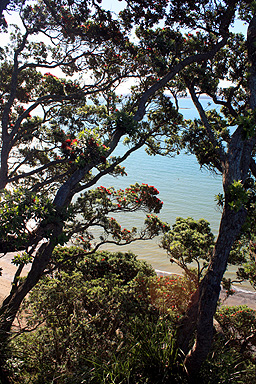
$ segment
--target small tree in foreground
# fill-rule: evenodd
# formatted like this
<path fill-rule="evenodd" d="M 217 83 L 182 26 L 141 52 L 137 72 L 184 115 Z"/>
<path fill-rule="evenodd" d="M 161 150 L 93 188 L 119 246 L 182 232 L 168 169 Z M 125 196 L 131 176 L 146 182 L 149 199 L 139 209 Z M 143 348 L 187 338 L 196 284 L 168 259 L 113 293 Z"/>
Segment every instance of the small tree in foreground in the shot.
<path fill-rule="evenodd" d="M 183 269 L 187 276 L 189 276 L 191 280 L 195 282 L 198 287 L 201 280 L 204 274 L 205 269 L 208 267 L 214 246 L 214 236 L 207 221 L 203 219 L 197 221 L 191 218 L 186 219 L 179 217 L 171 229 L 166 231 L 161 242 L 161 247 L 166 250 L 171 262 L 176 264 Z M 192 267 L 188 266 L 192 263 Z"/>

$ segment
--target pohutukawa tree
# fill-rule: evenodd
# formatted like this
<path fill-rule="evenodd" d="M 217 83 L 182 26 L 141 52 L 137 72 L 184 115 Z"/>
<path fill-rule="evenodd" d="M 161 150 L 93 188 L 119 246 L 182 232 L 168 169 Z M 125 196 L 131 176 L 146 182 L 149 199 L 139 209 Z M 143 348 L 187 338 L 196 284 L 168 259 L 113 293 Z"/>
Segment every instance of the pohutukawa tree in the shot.
<path fill-rule="evenodd" d="M 247 230 L 255 211 L 255 162 L 254 158 L 256 138 L 255 131 L 255 70 L 256 66 L 255 57 L 255 16 L 252 4 L 243 4 L 240 10 L 242 19 L 248 23 L 247 39 L 243 34 L 231 33 L 226 46 L 219 51 L 214 58 L 183 72 L 181 77 L 201 118 L 188 122 L 188 129 L 184 132 L 183 139 L 188 150 L 196 155 L 200 165 L 222 174 L 223 180 L 223 194 L 218 195 L 218 202 L 222 209 L 222 215 L 218 236 L 208 269 L 198 291 L 192 300 L 181 330 L 180 343 L 184 351 L 188 352 L 188 341 L 191 337 L 192 332 L 196 329 L 196 340 L 192 349 L 187 355 L 185 363 L 191 375 L 195 375 L 209 350 L 212 337 L 213 327 L 212 323 L 219 296 L 221 280 L 226 269 L 230 253 L 236 241 L 247 226 Z M 205 110 L 200 101 L 201 94 L 209 96 L 215 105 L 214 109 Z M 232 86 L 224 88 L 220 87 L 220 80 L 228 80 Z"/>
<path fill-rule="evenodd" d="M 254 169 L 253 152 L 255 143 L 254 124 L 255 83 L 254 62 L 254 16 L 249 1 L 172 1 L 134 0 L 125 2 L 118 16 L 104 9 L 98 1 L 81 0 L 65 1 L 42 0 L 38 2 L 13 1 L 20 15 L 21 29 L 13 26 L 9 45 L 1 50 L 1 153 L 0 186 L 2 190 L 1 203 L 1 252 L 23 251 L 15 260 L 17 270 L 10 294 L 5 300 L 1 309 L 1 340 L 5 346 L 13 321 L 23 299 L 47 270 L 53 249 L 72 238 L 82 236 L 81 241 L 90 253 L 96 246 L 92 230 L 96 225 L 104 230 L 99 242 L 114 241 L 119 244 L 130 242 L 138 238 L 150 238 L 161 231 L 162 223 L 154 216 L 148 216 L 143 233 L 121 229 L 111 213 L 142 209 L 151 212 L 158 212 L 162 205 L 153 186 L 136 184 L 125 191 L 101 187 L 94 190 L 89 189 L 106 174 L 121 174 L 125 171 L 120 164 L 137 149 L 146 145 L 150 154 L 174 155 L 184 144 L 197 155 L 201 165 L 211 166 L 223 174 L 224 189 L 223 214 L 219 235 L 211 263 L 188 315 L 190 327 L 184 323 L 187 339 L 191 338 L 197 323 L 197 337 L 193 350 L 187 355 L 186 364 L 191 377 L 198 370 L 210 347 L 213 317 L 219 293 L 221 279 L 226 267 L 229 252 L 246 218 L 248 197 L 247 179 Z M 187 88 L 200 114 L 200 120 L 186 124 L 179 113 L 178 98 L 185 95 Z M 242 35 L 230 33 L 230 27 L 238 11 L 241 19 L 251 21 L 247 46 Z M 199 97 L 201 93 L 206 93 L 223 106 L 222 115 L 203 111 Z M 127 97 L 119 97 L 117 88 L 128 79 L 136 80 Z M 218 89 L 219 80 L 226 78 L 232 81 L 232 88 Z M 27 261 L 32 263 L 26 279 L 19 278 Z M 115 157 L 113 152 L 124 141 L 122 156 Z M 131 33 L 136 25 L 136 40 Z M 182 347 L 186 352 L 186 342 L 181 340 Z M 249 83 L 246 75 L 251 65 Z M 8 28 L 2 18 L 2 29 Z M 238 126 L 233 133 L 227 129 Z M 180 133 L 185 130 L 183 141 Z M 249 56 L 245 55 L 248 46 Z"/>

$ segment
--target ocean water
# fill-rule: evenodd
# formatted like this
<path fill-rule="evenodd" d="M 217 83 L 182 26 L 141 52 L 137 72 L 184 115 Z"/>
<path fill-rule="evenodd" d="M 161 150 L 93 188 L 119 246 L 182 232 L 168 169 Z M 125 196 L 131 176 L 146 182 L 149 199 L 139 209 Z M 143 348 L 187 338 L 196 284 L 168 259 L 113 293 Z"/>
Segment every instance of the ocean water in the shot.
<path fill-rule="evenodd" d="M 158 216 L 170 224 L 174 224 L 177 217 L 191 217 L 197 220 L 203 218 L 209 222 L 213 233 L 217 236 L 221 216 L 221 212 L 216 205 L 215 197 L 218 193 L 222 193 L 222 180 L 221 175 L 217 175 L 210 172 L 205 169 L 200 169 L 195 156 L 182 153 L 174 157 L 152 156 L 147 155 L 144 149 L 142 148 L 134 153 L 121 165 L 125 166 L 127 176 L 121 177 L 114 177 L 107 175 L 101 179 L 96 186 L 103 185 L 106 187 L 114 186 L 116 189 L 121 188 L 123 189 L 136 182 L 153 185 L 158 189 L 159 193 L 158 197 L 164 202 L 163 207 Z M 159 247 L 160 242 L 160 238 L 156 238 L 148 241 L 139 241 L 126 246 L 105 245 L 103 248 L 111 251 L 125 251 L 130 250 L 137 254 L 139 259 L 147 261 L 157 270 L 178 273 L 182 272 L 176 265 L 170 263 L 167 253 Z M 144 221 L 145 213 L 141 212 L 139 213 L 125 213 L 115 216 L 121 225 L 129 229 L 134 226 L 140 228 Z M 198 116 L 193 104 L 190 99 L 186 98 L 181 100 L 181 111 L 186 119 L 192 119 Z M 226 277 L 235 277 L 235 268 L 232 267 L 225 274 Z M 209 106 L 209 100 L 205 98 L 202 102 L 206 108 L 213 108 L 213 105 Z M 121 145 L 116 151 L 116 155 L 121 155 L 125 148 Z M 250 285 L 246 283 L 241 286 L 246 289 L 250 289 Z"/>
<path fill-rule="evenodd" d="M 215 196 L 222 191 L 222 182 L 221 175 L 217 175 L 210 172 L 205 169 L 200 169 L 195 156 L 182 153 L 173 157 L 166 157 L 158 155 L 154 156 L 147 155 L 143 147 L 141 149 L 133 153 L 123 164 L 128 175 L 123 177 L 119 177 L 105 176 L 97 185 L 102 184 L 107 187 L 113 185 L 117 188 L 124 188 L 136 182 L 154 185 L 160 192 L 159 197 L 164 203 L 162 211 L 159 216 L 170 223 L 174 223 L 175 219 L 179 216 L 186 217 L 190 216 L 196 219 L 203 218 L 209 221 L 213 232 L 217 235 L 220 218 L 220 211 L 216 208 Z M 181 100 L 181 111 L 186 119 L 197 117 L 197 113 L 190 99 L 186 98 Z M 121 155 L 125 148 L 121 145 L 114 154 Z M 205 98 L 202 103 L 208 106 L 209 100 Z"/>
<path fill-rule="evenodd" d="M 214 234 L 217 236 L 221 213 L 216 206 L 215 195 L 222 192 L 222 181 L 220 175 L 213 174 L 206 170 L 200 168 L 196 160 L 195 156 L 182 153 L 174 157 L 152 156 L 147 155 L 143 147 L 134 153 L 123 163 L 127 172 L 127 176 L 121 177 L 114 177 L 107 175 L 101 179 L 97 185 L 103 185 L 106 187 L 125 188 L 136 182 L 154 185 L 159 191 L 159 198 L 164 202 L 163 207 L 159 217 L 170 224 L 174 224 L 176 217 L 192 217 L 195 219 L 203 218 L 209 221 Z M 160 239 L 157 238 L 151 241 L 141 241 L 122 248 L 106 245 L 105 249 L 130 249 L 137 253 L 139 257 L 149 262 L 157 269 L 163 269 L 169 271 L 177 270 L 169 261 L 165 251 L 159 248 L 159 243 Z M 140 227 L 144 221 L 145 213 L 138 213 L 118 215 L 118 219 L 121 224 L 128 228 L 134 226 Z M 181 100 L 181 111 L 186 119 L 193 118 L 198 115 L 190 99 L 185 98 Z M 114 154 L 121 155 L 125 148 L 121 145 Z M 203 98 L 203 103 L 207 106 L 209 100 Z"/>

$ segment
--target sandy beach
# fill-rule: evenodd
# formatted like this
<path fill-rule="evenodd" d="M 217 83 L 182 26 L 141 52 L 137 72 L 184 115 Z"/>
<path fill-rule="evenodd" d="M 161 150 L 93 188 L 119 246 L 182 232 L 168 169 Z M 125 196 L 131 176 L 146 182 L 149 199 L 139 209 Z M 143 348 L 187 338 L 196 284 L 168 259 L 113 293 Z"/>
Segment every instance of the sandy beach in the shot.
<path fill-rule="evenodd" d="M 0 301 L 7 297 L 11 287 L 11 282 L 16 271 L 17 267 L 12 264 L 11 261 L 14 254 L 11 253 L 1 258 L 0 259 L 0 266 L 2 269 L 2 276 L 0 276 Z M 221 296 L 220 296 L 223 305 L 229 306 L 242 305 L 246 305 L 252 309 L 256 310 L 256 292 L 239 289 L 235 288 L 235 293 L 231 296 L 228 299 L 224 300 L 225 296 L 225 292 L 221 292 Z M 156 270 L 158 275 L 168 275 L 172 273 L 166 272 L 158 270 Z M 23 276 L 27 273 L 29 269 L 29 265 L 24 269 Z"/>
<path fill-rule="evenodd" d="M 245 289 L 239 289 L 235 287 L 233 287 L 235 292 L 232 296 L 229 296 L 226 300 L 226 296 L 225 291 L 222 290 L 220 295 L 221 303 L 222 305 L 229 306 L 246 305 L 251 308 L 255 310 L 256 310 L 256 292 L 244 290 Z M 157 274 L 160 275 L 170 275 L 171 273 L 163 271 L 156 270 Z"/>

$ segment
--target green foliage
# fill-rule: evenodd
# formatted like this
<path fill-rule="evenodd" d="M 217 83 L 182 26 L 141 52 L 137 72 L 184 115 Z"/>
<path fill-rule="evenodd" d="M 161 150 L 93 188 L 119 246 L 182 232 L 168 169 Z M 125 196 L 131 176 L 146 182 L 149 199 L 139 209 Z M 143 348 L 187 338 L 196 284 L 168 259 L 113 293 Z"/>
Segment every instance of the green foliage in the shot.
<path fill-rule="evenodd" d="M 220 194 L 215 195 L 215 199 L 216 203 L 219 208 L 223 208 L 224 206 L 224 195 L 222 193 L 218 193 Z"/>
<path fill-rule="evenodd" d="M 254 178 L 252 178 L 250 174 L 242 184 L 241 180 L 235 181 L 234 179 L 233 183 L 228 186 L 227 190 L 226 197 L 221 193 L 215 196 L 215 200 L 217 204 L 221 209 L 224 207 L 225 201 L 227 201 L 230 208 L 236 212 L 242 207 L 246 209 L 248 214 L 246 222 L 243 227 L 243 233 L 247 233 L 251 232 L 254 227 L 255 205 L 256 196 L 255 191 L 255 183 Z"/>
<path fill-rule="evenodd" d="M 214 245 L 214 236 L 210 229 L 209 223 L 203 219 L 197 221 L 191 218 L 183 219 L 185 218 L 177 218 L 176 221 L 171 230 L 165 233 L 163 237 L 161 246 L 165 249 L 170 257 L 170 261 L 176 263 L 188 273 L 189 273 L 188 264 L 195 262 L 196 264 L 196 273 L 191 272 L 191 278 L 196 277 L 197 281 L 201 279 L 203 271 L 208 264 Z M 202 266 L 199 265 L 201 261 Z"/>
<path fill-rule="evenodd" d="M 44 277 L 40 283 L 34 288 L 22 309 L 23 320 L 32 331 L 23 333 L 14 338 L 8 350 L 7 364 L 12 373 L 12 383 L 16 383 L 28 381 L 35 384 L 65 383 L 122 384 L 128 383 L 149 384 L 186 383 L 187 379 L 182 366 L 182 357 L 177 346 L 176 331 L 179 319 L 185 310 L 192 292 L 196 289 L 196 284 L 187 276 L 156 276 L 152 268 L 144 262 L 138 261 L 132 253 L 111 253 L 104 251 L 89 255 L 83 249 L 74 247 L 60 247 L 54 253 L 52 263 L 56 268 L 55 272 Z M 238 307 L 223 307 L 218 310 L 216 317 L 222 329 L 222 333 L 216 333 L 213 346 L 208 358 L 201 370 L 200 382 L 207 384 L 234 381 L 234 383 L 253 383 L 255 367 L 253 362 L 251 345 L 255 345 L 255 312 L 245 306 Z"/>
<path fill-rule="evenodd" d="M 188 129 L 184 131 L 182 137 L 182 141 L 188 152 L 196 155 L 199 165 L 207 167 L 210 169 L 214 169 L 218 163 L 219 155 L 219 150 L 223 142 L 228 141 L 229 135 L 228 129 L 228 124 L 221 114 L 220 114 L 215 110 L 210 110 L 206 112 L 207 121 L 211 126 L 214 139 L 209 140 L 209 136 L 205 127 L 201 120 L 197 119 L 193 121 L 187 120 Z"/>
<path fill-rule="evenodd" d="M 222 335 L 219 334 L 215 336 L 212 348 L 205 363 L 203 365 L 200 371 L 200 383 L 204 384 L 217 383 L 229 383 L 231 382 L 237 384 L 251 384 L 255 382 L 255 363 L 249 358 L 239 352 L 229 341 L 229 339 Z"/>
<path fill-rule="evenodd" d="M 245 205 L 248 201 L 248 194 L 244 187 L 244 186 L 241 181 L 241 180 L 236 181 L 235 179 L 233 183 L 229 187 L 229 199 L 232 200 L 228 202 L 229 205 L 232 210 L 239 211 L 241 207 Z"/>
<path fill-rule="evenodd" d="M 237 274 L 238 278 L 242 280 L 246 280 L 250 282 L 251 286 L 256 290 L 256 272 L 255 257 L 255 253 L 251 254 L 250 253 L 248 258 L 242 266 L 238 268 Z"/>
<path fill-rule="evenodd" d="M 245 305 L 229 307 L 223 307 L 218 310 L 216 314 L 216 319 L 220 324 L 226 336 L 233 340 L 238 340 L 236 341 L 240 343 L 241 347 L 245 341 L 253 335 L 255 334 L 256 328 L 256 313 L 253 309 L 249 308 Z"/>
<path fill-rule="evenodd" d="M 13 371 L 13 383 L 28 380 L 32 383 L 49 383 L 53 380 L 59 383 L 79 383 L 83 382 L 94 383 L 126 383 L 129 377 L 131 382 L 144 383 L 164 383 L 173 378 L 174 382 L 179 382 L 179 378 L 182 373 L 174 332 L 174 322 L 169 315 L 160 316 L 157 303 L 152 304 L 149 295 L 144 295 L 141 286 L 142 278 L 149 281 L 155 274 L 151 267 L 144 262 L 138 261 L 132 253 L 123 253 L 112 254 L 105 252 L 88 255 L 80 248 L 60 248 L 54 253 L 55 263 L 59 263 L 59 268 L 53 276 L 47 276 L 34 288 L 23 308 L 28 326 L 34 329 L 33 332 L 22 334 L 13 340 L 8 362 Z"/>
<path fill-rule="evenodd" d="M 138 260 L 134 254 L 130 252 L 124 253 L 120 252 L 116 253 L 110 253 L 107 251 L 102 251 L 97 253 L 89 254 L 82 248 L 76 247 L 59 247 L 54 250 L 52 259 L 53 265 L 56 265 L 59 270 L 67 273 L 77 269 L 83 274 L 84 279 L 89 281 L 94 279 L 98 279 L 114 275 L 119 277 L 125 283 L 127 283 L 135 278 L 138 273 L 148 276 L 153 276 L 155 273 L 151 266 L 144 262 Z"/>
<path fill-rule="evenodd" d="M 73 206 L 73 212 L 79 215 L 77 220 L 73 219 L 70 228 L 70 233 L 76 234 L 75 236 L 85 249 L 92 249 L 94 244 L 93 241 L 96 237 L 90 227 L 97 225 L 103 230 L 100 236 L 100 242 L 107 241 L 111 235 L 113 241 L 119 244 L 128 243 L 137 239 L 150 239 L 166 230 L 167 224 L 162 222 L 155 214 L 161 210 L 163 203 L 157 196 L 159 192 L 154 186 L 146 184 L 140 184 L 136 183 L 127 188 L 117 190 L 113 187 L 107 188 L 103 186 L 89 190 L 81 194 Z M 134 212 L 139 210 L 147 212 L 154 212 L 145 217 L 145 225 L 140 231 L 135 227 L 130 229 L 122 228 L 115 217 L 113 217 L 115 213 L 126 212 Z M 76 237 L 79 233 L 81 237 Z"/>
<path fill-rule="evenodd" d="M 255 332 L 256 322 L 255 311 L 249 308 L 245 305 L 229 307 L 224 306 L 218 309 L 215 317 L 221 327 L 215 335 L 212 349 L 207 360 L 204 364 L 201 371 L 201 383 L 227 383 L 231 381 L 238 384 L 241 383 L 249 384 L 255 382 Z"/>
<path fill-rule="evenodd" d="M 236 14 L 246 21 L 252 20 L 254 5 L 241 2 L 199 1 L 134 0 L 123 3 L 118 17 L 93 0 L 55 0 L 25 2 L 12 0 L 17 6 L 24 28 L 13 27 L 10 36 L 10 44 L 1 50 L 0 108 L 2 128 L 0 180 L 2 188 L 9 188 L 1 204 L 2 224 L 0 248 L 2 252 L 30 248 L 31 254 L 16 256 L 13 262 L 20 267 L 31 260 L 36 260 L 24 286 L 12 286 L 13 297 L 3 321 L 5 330 L 11 326 L 8 311 L 15 314 L 17 307 L 11 308 L 17 293 L 22 297 L 23 287 L 33 286 L 33 267 L 38 279 L 48 267 L 57 267 L 56 275 L 44 278 L 44 291 L 34 300 L 43 302 L 34 312 L 43 323 L 33 335 L 37 353 L 40 357 L 40 372 L 36 371 L 33 358 L 25 364 L 38 382 L 62 380 L 52 376 L 52 366 L 58 376 L 67 371 L 72 383 L 74 371 L 87 367 L 79 379 L 85 381 L 92 368 L 84 354 L 79 357 L 79 352 L 104 346 L 106 363 L 117 349 L 117 340 L 113 338 L 115 321 L 120 323 L 126 332 L 130 314 L 137 315 L 139 325 L 141 313 L 147 315 L 150 323 L 153 318 L 147 288 L 144 301 L 139 302 L 136 289 L 139 285 L 138 281 L 123 283 L 114 272 L 110 277 L 99 276 L 85 282 L 85 267 L 67 253 L 68 261 L 54 255 L 50 266 L 46 264 L 55 245 L 77 235 L 87 251 L 92 252 L 99 244 L 92 244 L 94 237 L 89 228 L 97 226 L 104 230 L 99 242 L 115 241 L 118 245 L 152 237 L 166 231 L 164 246 L 171 256 L 171 260 L 182 266 L 194 281 L 196 273 L 187 268 L 187 263 L 196 262 L 198 283 L 212 253 L 213 239 L 207 223 L 181 220 L 172 230 L 156 216 L 147 215 L 146 228 L 139 235 L 136 228 L 122 228 L 110 214 L 141 209 L 149 213 L 158 213 L 162 205 L 153 186 L 135 185 L 124 191 L 101 187 L 95 190 L 89 190 L 104 174 L 121 175 L 126 173 L 120 165 L 133 151 L 145 145 L 149 154 L 175 155 L 183 147 L 196 155 L 200 165 L 222 172 L 233 169 L 229 161 L 229 152 L 238 153 L 243 159 L 231 180 L 239 174 L 247 179 L 251 153 L 246 146 L 255 133 L 253 123 L 254 113 L 247 107 L 250 103 L 247 77 L 250 55 L 244 36 L 228 32 Z M 244 205 L 250 205 L 248 189 L 243 181 L 232 185 L 220 204 L 226 199 L 236 213 Z M 189 90 L 201 116 L 199 120 L 184 122 L 179 112 L 178 97 L 185 94 Z M 149 361 L 140 367 L 144 375 L 150 365 L 160 367 L 159 372 L 164 376 L 166 372 L 158 363 L 166 358 L 152 347 L 143 361 Z M 166 289 L 167 282 L 153 289 L 160 292 L 155 299 L 156 307 L 161 293 L 172 294 L 172 300 L 178 301 L 178 295 L 187 303 L 181 291 L 182 286 L 176 281 L 172 290 Z M 203 108 L 198 97 L 205 93 L 216 103 L 222 106 L 220 113 Z M 128 97 L 120 97 L 116 94 L 119 85 L 131 78 L 137 80 Z M 124 136 L 129 148 L 119 157 L 110 157 Z M 70 79 L 60 78 L 48 72 L 49 68 L 61 70 Z M 110 267 L 103 259 L 95 261 L 98 270 L 104 270 Z M 73 204 L 71 216 L 68 208 L 75 195 L 87 191 Z M 108 326 L 103 330 L 98 317 L 106 314 Z M 15 187 L 26 187 L 25 198 L 20 198 Z M 230 80 L 233 86 L 222 89 L 219 80 Z M 49 349 L 41 347 L 46 334 Z M 114 371 L 111 380 L 122 380 Z M 37 245 L 42 241 L 41 253 L 36 253 Z M 80 330 L 78 318 L 82 315 L 84 320 Z M 175 108 L 166 92 L 174 96 Z M 49 44 L 39 40 L 46 34 Z M 136 26 L 136 38 L 130 37 Z M 67 292 L 74 302 L 68 303 Z M 2 18 L 1 26 L 8 27 Z M 68 270 L 69 265 L 75 266 L 74 270 Z M 225 271 L 214 271 L 219 276 Z M 129 308 L 129 317 L 123 306 Z M 184 309 L 179 301 L 178 310 Z M 80 288 L 72 290 L 70 284 Z M 154 353 L 159 361 L 155 365 Z M 61 264 L 67 269 L 61 272 Z M 173 349 L 174 361 L 177 351 Z"/>
<path fill-rule="evenodd" d="M 32 260 L 32 256 L 28 254 L 25 252 L 21 253 L 23 254 L 18 254 L 14 255 L 13 259 L 12 260 L 12 264 L 16 265 L 17 266 L 21 265 L 22 264 L 27 264 L 31 262 Z"/>
<path fill-rule="evenodd" d="M 33 222 L 41 222 L 44 226 L 57 220 L 56 211 L 48 198 L 42 195 L 37 195 L 34 193 L 22 188 L 18 188 L 11 191 L 6 190 L 2 192 L 0 200 L 0 235 L 2 239 L 1 251 L 7 251 L 11 243 L 11 249 L 25 249 L 30 233 L 30 229 L 29 225 Z M 64 211 L 61 219 L 65 217 Z"/>
<path fill-rule="evenodd" d="M 245 138 L 247 139 L 251 138 L 255 136 L 255 123 L 254 125 L 255 120 L 256 112 L 251 110 L 246 110 L 246 111 L 243 116 L 238 116 L 237 121 L 238 126 L 240 126 L 241 127 Z"/>
<path fill-rule="evenodd" d="M 138 286 L 137 288 L 139 296 L 143 298 L 149 297 L 151 302 L 161 313 L 165 314 L 167 313 L 177 319 L 186 311 L 192 293 L 196 290 L 197 284 L 192 280 L 190 276 L 186 275 L 182 276 L 176 275 L 171 275 L 169 276 L 154 276 L 147 278 L 144 276 L 139 276 L 136 280 Z"/>
<path fill-rule="evenodd" d="M 171 325 L 167 318 L 161 317 L 154 323 L 147 317 L 142 320 L 131 321 L 130 325 L 133 330 L 127 345 L 120 350 L 119 355 L 106 364 L 102 365 L 102 361 L 96 361 L 94 364 L 94 378 L 93 383 L 129 383 L 127 382 L 142 384 L 146 383 L 153 384 L 155 383 L 160 384 L 168 383 L 170 380 L 174 383 L 187 383 L 186 378 L 182 370 L 182 366 L 178 348 L 176 344 L 175 333 L 173 333 Z"/>
<path fill-rule="evenodd" d="M 131 136 L 139 129 L 139 124 L 134 121 L 133 116 L 132 114 L 127 112 L 124 110 L 120 110 L 120 112 L 117 108 L 114 114 L 109 116 L 107 125 L 110 126 L 110 125 L 115 128 L 119 130 L 125 134 L 127 134 Z"/>

